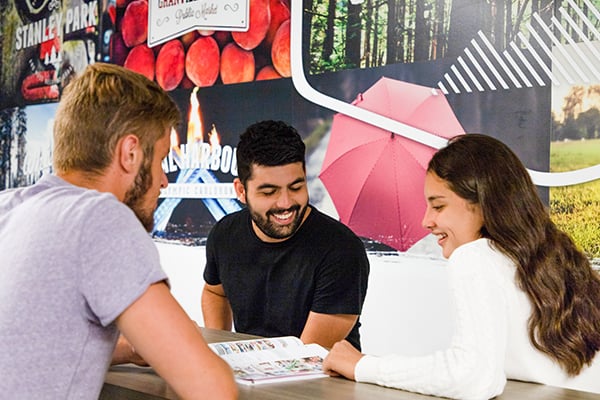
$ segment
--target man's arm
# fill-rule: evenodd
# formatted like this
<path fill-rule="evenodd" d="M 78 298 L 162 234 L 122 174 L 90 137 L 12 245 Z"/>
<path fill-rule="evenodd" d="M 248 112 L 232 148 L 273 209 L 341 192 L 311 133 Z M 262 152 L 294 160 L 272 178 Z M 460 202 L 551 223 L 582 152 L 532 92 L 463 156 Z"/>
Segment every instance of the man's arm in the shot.
<path fill-rule="evenodd" d="M 209 328 L 225 330 L 232 330 L 232 311 L 228 300 L 224 292 L 222 284 L 214 285 L 205 284 L 202 292 L 201 301 L 201 305 L 205 327 Z"/>
<path fill-rule="evenodd" d="M 331 348 L 335 343 L 346 338 L 354 326 L 358 319 L 358 315 L 344 314 L 327 314 L 312 312 L 311 310 L 300 338 L 305 343 L 317 343 L 327 348 Z"/>
<path fill-rule="evenodd" d="M 237 398 L 237 389 L 232 372 L 228 365 L 210 349 L 195 324 L 172 296 L 166 284 L 162 282 L 151 285 L 142 296 L 126 309 L 116 320 L 117 326 L 135 349 L 175 391 L 183 399 L 195 399 L 205 397 L 210 388 L 211 398 L 228 399 Z"/>

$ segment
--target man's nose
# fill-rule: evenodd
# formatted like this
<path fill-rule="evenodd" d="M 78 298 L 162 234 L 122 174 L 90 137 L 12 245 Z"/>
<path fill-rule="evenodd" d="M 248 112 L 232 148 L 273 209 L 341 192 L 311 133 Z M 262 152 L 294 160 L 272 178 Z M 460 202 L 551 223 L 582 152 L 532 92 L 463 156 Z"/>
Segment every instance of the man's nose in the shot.
<path fill-rule="evenodd" d="M 280 208 L 284 209 L 289 208 L 292 204 L 292 198 L 291 194 L 289 190 L 282 190 L 277 200 L 277 206 Z"/>

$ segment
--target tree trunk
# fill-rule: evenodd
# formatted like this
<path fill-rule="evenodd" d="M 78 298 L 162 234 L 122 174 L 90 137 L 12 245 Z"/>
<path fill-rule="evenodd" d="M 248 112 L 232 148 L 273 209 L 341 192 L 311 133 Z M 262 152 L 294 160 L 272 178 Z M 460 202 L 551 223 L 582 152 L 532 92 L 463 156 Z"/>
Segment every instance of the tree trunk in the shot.
<path fill-rule="evenodd" d="M 443 58 L 445 55 L 446 38 L 445 31 L 445 4 L 444 0 L 437 0 L 435 4 L 434 15 L 436 16 L 434 28 L 434 47 L 431 59 L 436 59 Z"/>
<path fill-rule="evenodd" d="M 313 0 L 294 0 L 297 1 L 303 1 L 304 9 L 303 7 L 302 32 L 303 36 L 302 41 L 302 58 L 304 61 L 304 69 L 309 68 L 309 70 L 312 70 L 311 46 L 312 18 L 313 15 L 312 10 L 313 4 Z M 307 66 L 306 64 L 307 60 L 309 61 Z"/>
<path fill-rule="evenodd" d="M 368 0 L 366 9 L 368 17 L 366 18 L 365 25 L 365 36 L 363 52 L 364 56 L 365 63 L 364 67 L 367 68 L 372 67 L 374 55 L 371 48 L 373 40 L 373 44 L 375 44 L 377 40 L 377 19 L 376 10 L 373 5 L 373 0 Z"/>
<path fill-rule="evenodd" d="M 361 38 L 361 21 L 360 17 L 361 5 L 354 5 L 349 2 L 348 5 L 348 16 L 346 28 L 345 57 L 347 67 L 351 68 L 360 66 L 361 56 L 360 52 Z"/>
<path fill-rule="evenodd" d="M 372 53 L 370 58 L 373 60 L 372 65 L 376 66 L 380 66 L 381 64 L 379 52 L 379 38 L 380 40 L 379 33 L 379 4 L 378 2 L 374 8 L 373 19 L 374 23 L 373 30 L 373 38 Z"/>
<path fill-rule="evenodd" d="M 24 165 L 26 156 L 26 149 L 25 147 L 27 142 L 26 138 L 27 126 L 27 116 L 23 108 L 17 108 L 15 115 L 15 133 L 17 141 L 17 148 L 16 159 L 17 163 L 14 186 L 16 187 L 25 186 L 26 184 Z"/>
<path fill-rule="evenodd" d="M 387 64 L 396 63 L 399 58 L 398 54 L 402 54 L 402 50 L 401 43 L 399 39 L 399 32 L 401 28 L 400 22 L 398 19 L 398 8 L 396 0 L 387 0 L 388 8 L 387 33 L 387 44 L 386 48 L 387 60 Z"/>
<path fill-rule="evenodd" d="M 0 191 L 10 187 L 11 154 L 12 136 L 12 117 L 14 109 L 5 109 L 0 112 Z"/>
<path fill-rule="evenodd" d="M 426 17 L 426 11 L 424 2 L 422 1 L 416 1 L 415 23 L 414 44 L 414 61 L 426 61 L 428 58 L 430 37 L 428 25 Z"/>
<path fill-rule="evenodd" d="M 414 28 L 410 28 L 404 30 L 406 37 L 406 44 L 405 55 L 402 60 L 404 62 L 410 62 L 414 61 Z M 411 16 L 415 14 L 415 5 L 413 2 L 409 2 L 408 7 L 403 8 L 405 12 L 401 18 L 405 22 L 407 15 Z"/>
<path fill-rule="evenodd" d="M 493 17 L 494 46 L 498 51 L 502 51 L 505 47 L 504 36 L 505 9 L 507 6 L 504 0 L 495 0 L 495 14 Z"/>
<path fill-rule="evenodd" d="M 512 35 L 513 26 L 512 25 L 512 5 L 510 1 L 506 3 L 505 24 L 505 42 L 507 45 L 513 40 Z"/>
<path fill-rule="evenodd" d="M 335 30 L 336 4 L 336 0 L 329 0 L 328 6 L 328 10 L 326 26 L 322 49 L 321 54 L 322 60 L 329 61 L 333 53 L 334 43 Z"/>
<path fill-rule="evenodd" d="M 478 36 L 477 33 L 480 29 L 485 31 L 485 12 L 486 6 L 482 0 L 454 0 L 451 7 L 449 32 L 447 57 L 458 57 L 469 44 L 472 39 Z"/>

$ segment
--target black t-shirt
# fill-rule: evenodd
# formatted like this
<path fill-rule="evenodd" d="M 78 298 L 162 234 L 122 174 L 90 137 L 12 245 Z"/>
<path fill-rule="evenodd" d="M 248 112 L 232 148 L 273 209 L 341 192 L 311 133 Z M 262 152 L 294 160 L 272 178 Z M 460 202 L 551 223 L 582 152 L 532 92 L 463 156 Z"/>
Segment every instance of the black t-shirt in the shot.
<path fill-rule="evenodd" d="M 222 284 L 233 311 L 235 331 L 269 337 L 292 335 L 300 337 L 310 311 L 326 314 L 360 314 L 366 293 L 369 270 L 369 263 L 363 243 L 348 227 L 310 206 L 312 210 L 297 232 L 286 241 L 275 243 L 267 243 L 260 240 L 253 231 L 250 214 L 247 209 L 225 216 L 213 228 L 208 237 L 206 248 L 207 263 L 204 273 L 205 282 L 212 285 Z M 346 339 L 360 350 L 359 320 Z"/>

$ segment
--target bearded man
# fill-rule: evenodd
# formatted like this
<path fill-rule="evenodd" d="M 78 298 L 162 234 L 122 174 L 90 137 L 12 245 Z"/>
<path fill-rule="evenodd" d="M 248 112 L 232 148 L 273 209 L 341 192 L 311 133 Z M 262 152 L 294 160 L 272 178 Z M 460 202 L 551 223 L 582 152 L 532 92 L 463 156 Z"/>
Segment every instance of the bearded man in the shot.
<path fill-rule="evenodd" d="M 205 327 L 223 329 L 269 337 L 290 335 L 298 337 L 305 343 L 316 343 L 329 348 L 337 341 L 346 339 L 360 350 L 359 318 L 366 293 L 369 270 L 369 263 L 363 243 L 350 229 L 338 221 L 322 213 L 309 203 L 305 164 L 305 145 L 295 128 L 281 121 L 267 120 L 250 125 L 241 136 L 237 149 L 238 178 L 233 181 L 239 200 L 247 207 L 221 219 L 210 232 L 206 247 L 205 285 L 202 294 L 202 309 Z"/>

